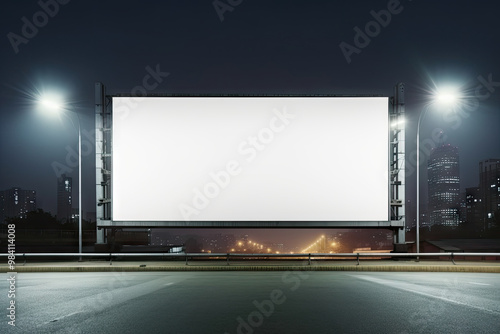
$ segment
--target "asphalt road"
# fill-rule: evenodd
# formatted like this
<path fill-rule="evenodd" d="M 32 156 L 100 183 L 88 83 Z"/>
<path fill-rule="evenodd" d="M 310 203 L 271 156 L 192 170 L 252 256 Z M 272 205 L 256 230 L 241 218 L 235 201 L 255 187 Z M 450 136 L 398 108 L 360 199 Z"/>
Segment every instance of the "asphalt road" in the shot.
<path fill-rule="evenodd" d="M 15 285 L 16 293 L 15 328 L 7 324 L 9 282 L 4 278 L 0 283 L 1 333 L 261 333 L 500 333 L 500 275 L 481 273 L 406 273 L 384 272 L 294 272 L 133 272 L 91 273 L 19 273 Z"/>

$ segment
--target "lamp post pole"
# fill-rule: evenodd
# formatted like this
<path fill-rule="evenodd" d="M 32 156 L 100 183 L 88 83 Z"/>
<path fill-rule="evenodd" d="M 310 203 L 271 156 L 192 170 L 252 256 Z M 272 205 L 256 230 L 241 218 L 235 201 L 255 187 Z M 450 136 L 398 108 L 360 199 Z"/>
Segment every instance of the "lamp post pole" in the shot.
<path fill-rule="evenodd" d="M 78 122 L 78 129 L 76 126 L 72 118 L 67 114 L 65 114 L 70 120 L 74 128 L 78 130 L 78 167 L 79 171 L 78 178 L 78 186 L 79 190 L 78 203 L 78 245 L 79 261 L 82 262 L 82 228 L 82 152 L 81 127 L 81 123 L 79 115 L 76 111 L 70 111 L 75 114 Z M 71 110 L 65 109 L 69 111 Z"/>
<path fill-rule="evenodd" d="M 420 128 L 422 119 L 429 109 L 429 106 L 426 106 L 422 111 L 419 116 L 417 127 L 417 132 L 416 136 L 417 144 L 417 157 L 416 155 L 417 163 L 417 169 L 416 192 L 416 197 L 417 195 L 416 202 L 416 251 L 418 255 L 420 252 L 420 232 L 419 234 L 420 226 Z M 417 254 L 417 262 L 419 261 L 419 257 Z"/>
<path fill-rule="evenodd" d="M 81 263 L 82 259 L 82 202 L 82 151 L 81 128 L 81 123 L 79 115 L 76 111 L 72 111 L 76 116 L 78 123 L 78 167 L 79 171 L 78 180 L 79 195 L 78 206 L 78 236 L 79 248 L 78 246 L 79 260 Z M 74 124 L 73 119 L 66 114 L 71 121 L 76 130 L 75 122 Z"/>
<path fill-rule="evenodd" d="M 81 257 L 82 251 L 82 166 L 81 157 L 82 153 L 81 136 L 81 127 L 80 120 L 78 120 L 79 124 L 78 125 L 78 136 L 79 164 L 79 207 L 79 212 L 78 210 L 79 218 L 79 252 L 80 256 L 79 257 L 79 261 L 82 261 L 82 255 Z"/>

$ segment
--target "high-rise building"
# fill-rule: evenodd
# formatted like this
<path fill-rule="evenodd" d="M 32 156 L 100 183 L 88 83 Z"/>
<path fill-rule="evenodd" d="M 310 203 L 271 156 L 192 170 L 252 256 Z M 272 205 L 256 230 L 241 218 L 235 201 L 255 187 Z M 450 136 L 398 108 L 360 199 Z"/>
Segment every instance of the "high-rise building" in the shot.
<path fill-rule="evenodd" d="M 406 220 L 405 222 L 407 232 L 416 227 L 416 207 L 410 199 L 408 199 L 406 203 Z"/>
<path fill-rule="evenodd" d="M 483 229 L 482 210 L 482 199 L 480 195 L 480 191 L 479 187 L 471 187 L 466 189 L 465 199 L 466 203 L 466 221 L 467 225 L 471 227 L 471 229 L 475 231 L 479 231 Z"/>
<path fill-rule="evenodd" d="M 6 218 L 26 218 L 28 212 L 36 210 L 36 190 L 24 190 L 18 187 L 14 187 L 0 192 L 0 223 L 3 223 Z"/>
<path fill-rule="evenodd" d="M 496 222 L 500 221 L 500 159 L 489 159 L 480 162 L 479 165 L 480 172 L 479 177 L 480 182 L 479 186 L 479 190 L 482 201 L 483 217 L 484 227 L 487 228 L 494 226 Z"/>
<path fill-rule="evenodd" d="M 67 176 L 64 174 L 57 179 L 57 219 L 64 223 L 69 222 L 72 216 L 72 178 Z"/>
<path fill-rule="evenodd" d="M 467 213 L 467 209 L 466 192 L 461 192 L 459 196 L 459 219 L 460 219 L 459 223 L 462 224 L 466 222 Z"/>
<path fill-rule="evenodd" d="M 77 208 L 72 208 L 71 215 L 71 222 L 78 222 L 79 220 L 79 209 Z"/>
<path fill-rule="evenodd" d="M 448 144 L 435 147 L 431 152 L 428 163 L 428 199 L 429 225 L 458 226 L 460 222 L 459 212 L 460 210 L 460 190 L 459 159 L 458 148 Z"/>

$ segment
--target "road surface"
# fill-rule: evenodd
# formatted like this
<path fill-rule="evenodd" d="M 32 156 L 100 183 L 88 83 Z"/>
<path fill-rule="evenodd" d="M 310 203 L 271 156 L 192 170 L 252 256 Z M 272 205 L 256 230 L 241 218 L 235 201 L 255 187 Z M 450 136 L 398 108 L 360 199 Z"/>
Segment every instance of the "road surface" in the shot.
<path fill-rule="evenodd" d="M 9 282 L 4 279 L 0 283 L 2 321 L 0 333 L 223 333 L 482 333 L 500 333 L 500 275 L 483 273 L 412 273 L 390 272 L 317 272 L 289 271 L 285 272 L 122 272 L 100 273 L 18 273 L 15 284 L 15 298 L 8 298 Z M 9 300 L 15 300 L 15 328 L 7 324 Z"/>

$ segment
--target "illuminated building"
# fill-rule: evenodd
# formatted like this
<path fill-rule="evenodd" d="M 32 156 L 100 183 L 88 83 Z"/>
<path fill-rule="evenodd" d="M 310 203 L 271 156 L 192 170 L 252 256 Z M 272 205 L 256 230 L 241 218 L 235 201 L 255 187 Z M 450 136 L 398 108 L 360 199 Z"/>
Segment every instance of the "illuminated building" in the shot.
<path fill-rule="evenodd" d="M 458 226 L 460 222 L 459 212 L 460 206 L 459 200 L 460 190 L 459 159 L 458 148 L 447 144 L 434 148 L 431 152 L 428 164 L 428 197 L 429 225 Z"/>
<path fill-rule="evenodd" d="M 465 199 L 466 203 L 466 223 L 470 226 L 475 230 L 482 230 L 482 200 L 480 194 L 480 187 L 471 187 L 466 189 Z"/>
<path fill-rule="evenodd" d="M 7 218 L 26 218 L 28 212 L 36 210 L 36 191 L 32 190 L 24 190 L 18 187 L 14 187 L 0 192 L 0 222 L 2 222 Z"/>
<path fill-rule="evenodd" d="M 64 174 L 58 178 L 57 183 L 57 219 L 64 223 L 69 221 L 71 218 L 73 213 L 72 210 L 72 178 L 67 176 Z"/>
<path fill-rule="evenodd" d="M 482 208 L 483 228 L 492 228 L 500 219 L 500 159 L 490 159 L 479 162 L 479 166 L 480 172 L 479 177 L 480 181 L 479 188 L 480 195 L 482 202 Z"/>

